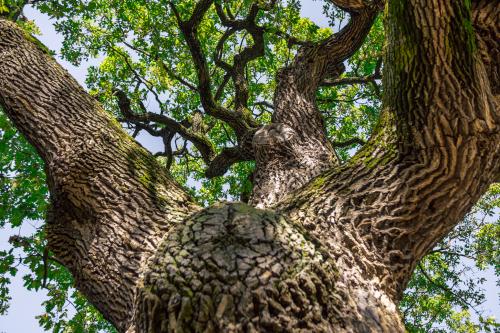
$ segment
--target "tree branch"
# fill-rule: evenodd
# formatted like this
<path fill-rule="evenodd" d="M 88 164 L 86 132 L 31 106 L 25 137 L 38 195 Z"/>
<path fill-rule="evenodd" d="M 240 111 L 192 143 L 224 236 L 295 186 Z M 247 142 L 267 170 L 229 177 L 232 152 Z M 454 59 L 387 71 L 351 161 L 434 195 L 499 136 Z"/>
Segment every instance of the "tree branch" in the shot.
<path fill-rule="evenodd" d="M 184 190 L 170 178 L 154 157 L 133 140 L 109 114 L 63 69 L 54 60 L 28 41 L 23 31 L 13 23 L 0 19 L 0 105 L 17 128 L 35 148 L 44 161 L 51 197 L 51 205 L 47 214 L 46 230 L 49 248 L 55 255 L 73 274 L 77 288 L 121 331 L 126 331 L 130 324 L 136 284 L 139 280 L 143 259 L 151 256 L 166 232 L 198 208 Z"/>
<path fill-rule="evenodd" d="M 177 20 L 179 27 L 182 32 L 191 54 L 195 66 L 197 71 L 198 81 L 198 89 L 200 92 L 200 97 L 203 107 L 208 114 L 226 122 L 234 129 L 237 136 L 241 137 L 250 129 L 253 121 L 248 115 L 243 114 L 229 110 L 216 103 L 212 93 L 212 84 L 207 62 L 200 45 L 197 35 L 197 30 L 203 17 L 213 3 L 213 0 L 202 0 L 197 3 L 189 20 L 183 21 L 174 4 L 170 1 L 170 6 Z"/>
<path fill-rule="evenodd" d="M 380 11 L 383 9 L 384 1 L 372 0 L 327 0 L 332 3 L 337 7 L 352 14 L 363 10 L 369 7 L 378 6 Z"/>
<path fill-rule="evenodd" d="M 382 80 L 381 68 L 382 62 L 382 58 L 379 58 L 374 73 L 370 75 L 359 77 L 347 77 L 331 79 L 332 78 L 326 78 L 319 84 L 324 87 L 329 87 L 341 85 L 365 84 L 369 83 L 373 83 L 377 80 Z"/>
<path fill-rule="evenodd" d="M 350 139 L 345 141 L 339 142 L 332 142 L 333 147 L 336 148 L 343 148 L 348 147 L 352 145 L 363 145 L 367 143 L 363 140 L 359 138 L 352 138 Z"/>
<path fill-rule="evenodd" d="M 212 178 L 224 175 L 233 164 L 244 161 L 253 160 L 254 157 L 253 154 L 249 155 L 244 155 L 244 150 L 239 147 L 229 147 L 231 148 L 226 148 L 218 155 L 214 158 L 205 172 L 206 178 Z"/>
<path fill-rule="evenodd" d="M 245 77 L 245 70 L 249 62 L 264 55 L 264 28 L 257 25 L 255 21 L 260 8 L 257 3 L 252 4 L 247 17 L 243 20 L 232 20 L 226 16 L 220 3 L 215 2 L 216 11 L 223 25 L 229 28 L 219 41 L 216 50 L 215 58 L 216 64 L 222 68 L 231 75 L 235 86 L 235 107 L 238 113 L 247 113 L 249 93 L 248 90 L 248 83 Z M 228 38 L 235 33 L 242 30 L 246 30 L 251 35 L 253 40 L 253 44 L 244 48 L 244 50 L 234 55 L 232 66 L 221 60 L 225 43 Z M 257 124 L 253 123 L 254 127 Z"/>
<path fill-rule="evenodd" d="M 352 12 L 350 22 L 338 33 L 312 46 L 302 48 L 292 64 L 281 72 L 278 78 L 279 83 L 275 98 L 276 111 L 273 115 L 273 122 L 284 123 L 308 137 L 318 138 L 326 145 L 326 138 L 323 126 L 323 121 L 319 112 L 315 106 L 315 93 L 321 82 L 327 78 L 332 80 L 339 76 L 344 70 L 343 62 L 353 54 L 361 45 L 369 31 L 378 12 L 378 8 L 370 6 L 359 12 Z M 291 99 L 286 95 L 290 95 L 290 85 L 295 91 L 297 98 Z M 303 104 L 305 107 L 301 109 L 295 106 Z M 300 126 L 307 121 L 308 127 Z"/>
<path fill-rule="evenodd" d="M 187 140 L 191 141 L 196 148 L 197 148 L 206 164 L 208 165 L 215 155 L 215 152 L 211 142 L 201 131 L 194 131 L 171 118 L 167 116 L 147 111 L 145 107 L 142 103 L 139 103 L 143 113 L 134 113 L 131 108 L 131 101 L 123 91 L 115 89 L 114 92 L 118 99 L 118 105 L 122 114 L 127 121 L 142 122 L 142 123 L 155 122 L 166 126 L 171 132 L 178 133 Z"/>
<path fill-rule="evenodd" d="M 252 103 L 257 106 L 263 106 L 268 108 L 272 110 L 274 110 L 274 105 L 271 103 L 267 101 L 259 101 Z"/>
<path fill-rule="evenodd" d="M 243 139 L 238 147 L 225 148 L 219 155 L 215 156 L 215 151 L 210 141 L 201 130 L 200 125 L 196 125 L 196 120 L 191 124 L 184 125 L 167 116 L 154 113 L 147 111 L 144 105 L 140 103 L 142 114 L 134 113 L 131 108 L 131 101 L 123 91 L 116 89 L 114 91 L 118 99 L 118 105 L 122 114 L 125 118 L 120 121 L 125 121 L 132 122 L 143 129 L 148 131 L 152 136 L 164 137 L 165 153 L 160 154 L 167 157 L 167 170 L 172 162 L 173 151 L 171 151 L 170 144 L 173 134 L 178 133 L 185 139 L 193 143 L 200 153 L 207 166 L 206 175 L 208 178 L 212 178 L 224 175 L 231 166 L 238 162 L 252 160 L 254 159 L 253 150 L 248 139 Z M 167 126 L 161 130 L 156 130 L 146 124 L 153 122 Z M 251 137 L 251 134 L 246 134 L 246 138 Z"/>
<path fill-rule="evenodd" d="M 369 31 L 380 9 L 375 5 L 369 5 L 360 10 L 353 10 L 348 24 L 339 32 L 322 41 L 300 48 L 292 64 L 279 71 L 277 78 L 277 86 L 274 97 L 274 112 L 272 116 L 272 124 L 257 131 L 254 141 L 257 168 L 255 174 L 260 183 L 255 189 L 250 203 L 263 207 L 275 204 L 287 194 L 303 186 L 315 176 L 339 163 L 338 158 L 327 136 L 322 116 L 317 106 L 316 93 L 320 83 L 326 78 L 337 78 L 345 69 L 343 62 L 360 47 Z M 269 146 L 273 147 L 270 154 Z"/>
<path fill-rule="evenodd" d="M 492 92 L 495 96 L 496 102 L 496 108 L 500 107 L 500 46 L 498 42 L 499 31 L 498 24 L 498 5 L 495 1 L 481 0 L 472 0 L 472 22 L 474 29 L 476 40 L 476 44 L 490 82 Z"/>
<path fill-rule="evenodd" d="M 498 176 L 500 167 L 500 115 L 487 73 L 474 43 L 475 32 L 470 29 L 471 10 L 466 3 L 449 0 L 409 0 L 403 3 L 399 1 L 389 1 L 386 16 L 387 47 L 383 78 L 384 94 L 383 109 L 379 122 L 370 139 L 349 162 L 339 168 L 334 168 L 313 180 L 306 186 L 278 204 L 278 208 L 296 218 L 302 218 L 315 236 L 327 242 L 333 239 L 342 247 L 348 247 L 354 242 L 363 242 L 367 250 L 359 249 L 362 256 L 375 257 L 360 264 L 365 272 L 387 271 L 379 278 L 387 293 L 396 300 L 400 298 L 411 276 L 412 269 L 425 254 L 457 224 Z M 356 234 L 353 239 L 341 240 L 327 228 L 332 225 L 351 225 Z M 307 218 L 312 206 L 317 211 L 326 211 L 322 217 Z M 439 17 L 433 14 L 438 5 L 442 11 Z"/>

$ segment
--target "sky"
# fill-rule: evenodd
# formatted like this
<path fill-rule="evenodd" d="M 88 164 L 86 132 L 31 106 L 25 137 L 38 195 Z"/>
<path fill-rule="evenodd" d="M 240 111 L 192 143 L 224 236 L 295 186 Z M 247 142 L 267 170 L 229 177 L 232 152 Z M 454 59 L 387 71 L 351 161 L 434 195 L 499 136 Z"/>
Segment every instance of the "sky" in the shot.
<path fill-rule="evenodd" d="M 42 305 L 46 291 L 34 292 L 27 291 L 23 286 L 22 276 L 29 272 L 21 266 L 20 271 L 13 280 L 11 292 L 12 299 L 10 308 L 7 315 L 0 317 L 0 333 L 36 333 L 43 332 L 34 316 L 44 312 Z M 62 37 L 56 34 L 51 21 L 48 17 L 28 7 L 24 14 L 29 18 L 34 20 L 41 30 L 43 34 L 38 38 L 52 50 L 59 51 L 62 41 Z M 492 270 L 482 273 L 488 280 L 485 286 L 488 298 L 484 306 L 488 313 L 500 318 L 500 308 L 498 290 L 495 284 Z M 302 15 L 309 18 L 320 26 L 328 26 L 328 20 L 322 13 L 322 1 L 304 0 L 302 4 Z M 64 67 L 84 86 L 87 69 L 90 65 L 97 64 L 97 60 L 87 61 L 76 67 L 58 57 L 59 63 Z M 11 235 L 19 233 L 29 235 L 34 229 L 33 225 L 42 222 L 32 221 L 24 224 L 20 230 L 15 230 L 4 228 L 0 233 L 0 250 L 9 248 L 8 239 Z M 153 152 L 158 151 L 163 148 L 163 143 L 145 134 L 137 138 L 140 143 Z"/>

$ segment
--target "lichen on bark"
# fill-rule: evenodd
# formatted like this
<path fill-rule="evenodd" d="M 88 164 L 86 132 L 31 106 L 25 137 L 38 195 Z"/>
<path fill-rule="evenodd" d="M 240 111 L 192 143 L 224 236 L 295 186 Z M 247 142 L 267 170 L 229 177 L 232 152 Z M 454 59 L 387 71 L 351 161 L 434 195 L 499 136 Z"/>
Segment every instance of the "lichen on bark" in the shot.
<path fill-rule="evenodd" d="M 156 253 L 150 260 L 137 299 L 137 330 L 143 332 L 193 331 L 198 332 L 306 331 L 323 332 L 332 331 L 337 320 L 334 314 L 340 310 L 342 301 L 335 291 L 336 268 L 334 260 L 320 242 L 310 240 L 305 229 L 272 211 L 256 209 L 243 203 L 223 203 L 202 211 L 189 218 L 169 233 L 162 241 Z"/>

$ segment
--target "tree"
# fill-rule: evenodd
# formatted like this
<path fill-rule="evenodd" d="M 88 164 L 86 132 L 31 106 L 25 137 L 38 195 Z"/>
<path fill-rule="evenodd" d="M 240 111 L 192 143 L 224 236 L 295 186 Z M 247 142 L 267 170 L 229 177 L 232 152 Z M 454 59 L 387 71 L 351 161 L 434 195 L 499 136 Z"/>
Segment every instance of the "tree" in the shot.
<path fill-rule="evenodd" d="M 348 13 L 350 21 L 335 34 L 300 19 L 296 2 L 144 1 L 90 2 L 43 1 L 40 8 L 60 19 L 59 29 L 65 36 L 65 54 L 76 62 L 84 53 L 108 55 L 102 66 L 89 74 L 90 96 L 13 22 L 0 20 L 0 104 L 14 125 L 35 148 L 44 162 L 50 196 L 45 233 L 53 258 L 72 272 L 77 288 L 121 332 L 204 331 L 405 331 L 397 307 L 416 265 L 464 216 L 499 175 L 498 50 L 494 18 L 499 6 L 491 1 L 389 0 L 384 16 L 386 48 L 377 17 L 384 4 L 378 1 L 330 0 L 332 16 Z M 321 116 L 329 106 L 335 109 L 339 91 L 369 100 L 365 111 L 375 114 L 364 121 L 370 140 L 331 141 L 341 132 L 334 118 Z M 221 177 L 232 167 L 228 177 L 205 182 L 204 189 L 221 189 L 225 179 L 246 203 L 218 203 L 204 209 L 174 178 L 186 182 L 189 176 Z M 145 131 L 164 140 L 166 150 L 157 158 L 138 145 L 123 129 L 113 115 L 134 132 Z M 358 52 L 374 24 L 379 26 L 367 39 L 374 47 L 369 60 L 362 61 Z M 337 153 L 334 148 L 362 142 L 362 148 L 345 162 L 346 150 Z M 8 19 L 18 19 L 21 12 L 13 10 L 27 2 L 13 1 L 4 6 Z M 368 83 L 356 92 L 334 88 L 342 84 Z M 156 101 L 157 113 L 148 109 L 148 97 Z M 205 195 L 208 204 L 218 198 Z M 382 88 L 377 84 L 382 70 Z"/>

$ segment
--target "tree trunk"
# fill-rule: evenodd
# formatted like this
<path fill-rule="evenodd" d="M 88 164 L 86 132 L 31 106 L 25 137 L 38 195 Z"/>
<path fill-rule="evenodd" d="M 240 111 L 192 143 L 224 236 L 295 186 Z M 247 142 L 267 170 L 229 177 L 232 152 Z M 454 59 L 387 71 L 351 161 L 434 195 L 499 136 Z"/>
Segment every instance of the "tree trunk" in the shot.
<path fill-rule="evenodd" d="M 380 287 L 378 283 L 362 272 L 357 264 L 361 262 L 367 265 L 373 255 L 354 257 L 351 252 L 362 245 L 353 240 L 350 247 L 341 248 L 335 245 L 336 253 L 294 219 L 274 211 L 257 209 L 241 203 L 228 203 L 214 206 L 192 216 L 163 239 L 155 255 L 149 260 L 136 302 L 135 321 L 137 325 L 131 332 L 404 332 L 396 305 Z"/>
<path fill-rule="evenodd" d="M 304 73 L 279 81 L 291 87 L 277 87 L 281 102 L 273 123 L 254 138 L 261 182 L 256 184 L 253 204 L 269 208 L 263 209 L 240 203 L 223 203 L 202 210 L 144 149 L 133 140 L 55 61 L 34 46 L 14 24 L 0 19 L 0 103 L 15 125 L 35 147 L 45 161 L 52 203 L 46 224 L 50 250 L 73 272 L 77 288 L 122 332 L 405 332 L 397 306 L 416 262 L 461 219 L 500 172 L 500 146 L 498 102 L 498 82 L 490 71 L 498 69 L 498 47 L 488 51 L 488 45 L 494 45 L 495 21 L 490 19 L 499 9 L 485 1 L 473 1 L 474 17 L 467 1 L 443 0 L 393 0 L 387 5 L 387 52 L 384 77 L 385 100 L 381 120 L 368 144 L 347 164 L 338 166 L 321 127 L 322 123 L 314 103 L 314 87 L 302 92 Z M 313 141 L 317 146 L 304 154 L 320 162 L 300 165 L 307 177 L 292 185 L 293 195 L 281 183 L 284 176 L 295 173 L 286 159 L 297 155 L 294 146 L 307 147 Z M 371 25 L 374 15 L 361 0 L 351 1 L 352 19 Z M 329 69 L 351 53 L 342 51 L 342 57 L 332 60 L 324 53 L 313 77 L 317 86 Z M 294 119 L 312 119 L 313 128 L 301 129 Z M 285 112 L 298 100 L 300 105 L 290 115 Z M 337 0 L 345 7 L 350 1 Z"/>

